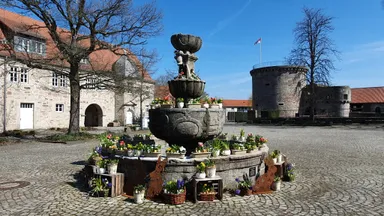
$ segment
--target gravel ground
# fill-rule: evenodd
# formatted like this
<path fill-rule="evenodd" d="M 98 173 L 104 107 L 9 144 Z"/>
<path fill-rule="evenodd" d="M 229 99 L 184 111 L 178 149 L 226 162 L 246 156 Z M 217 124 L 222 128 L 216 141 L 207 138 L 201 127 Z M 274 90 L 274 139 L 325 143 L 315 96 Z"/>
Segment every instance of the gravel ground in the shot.
<path fill-rule="evenodd" d="M 317 127 L 282 127 L 266 126 L 226 125 L 223 132 L 238 133 L 242 127 L 248 133 L 259 134 L 268 138 L 270 150 L 277 149 L 282 151 L 296 167 L 297 177 L 295 182 L 282 184 L 282 190 L 273 194 L 244 197 L 233 196 L 226 194 L 223 201 L 195 204 L 188 202 L 179 206 L 171 206 L 149 201 L 139 205 L 134 204 L 122 196 L 115 198 L 87 198 L 86 194 L 73 186 L 75 173 L 82 169 L 82 162 L 87 158 L 89 150 L 96 145 L 97 141 L 79 142 L 68 144 L 57 144 L 30 142 L 12 145 L 0 146 L 0 215 L 384 215 L 384 128 Z M 6 183 L 14 181 L 26 181 L 27 186 L 18 188 L 19 183 Z"/>

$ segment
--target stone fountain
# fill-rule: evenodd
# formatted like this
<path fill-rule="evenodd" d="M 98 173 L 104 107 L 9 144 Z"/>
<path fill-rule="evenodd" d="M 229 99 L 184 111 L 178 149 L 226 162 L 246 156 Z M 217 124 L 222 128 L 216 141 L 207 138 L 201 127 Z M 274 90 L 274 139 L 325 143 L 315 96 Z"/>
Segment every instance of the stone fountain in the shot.
<path fill-rule="evenodd" d="M 192 152 L 196 147 L 198 142 L 205 142 L 212 139 L 221 132 L 225 121 L 225 112 L 223 109 L 193 108 L 188 108 L 188 101 L 201 97 L 204 92 L 205 86 L 205 81 L 201 80 L 195 72 L 195 63 L 198 59 L 195 53 L 200 50 L 202 43 L 201 38 L 193 35 L 177 34 L 171 36 L 171 42 L 175 49 L 175 59 L 179 68 L 179 75 L 172 80 L 168 81 L 170 93 L 176 98 L 183 98 L 185 103 L 185 108 L 160 108 L 149 110 L 149 127 L 153 135 L 160 139 L 164 140 L 170 144 L 177 144 L 186 148 L 188 153 Z"/>

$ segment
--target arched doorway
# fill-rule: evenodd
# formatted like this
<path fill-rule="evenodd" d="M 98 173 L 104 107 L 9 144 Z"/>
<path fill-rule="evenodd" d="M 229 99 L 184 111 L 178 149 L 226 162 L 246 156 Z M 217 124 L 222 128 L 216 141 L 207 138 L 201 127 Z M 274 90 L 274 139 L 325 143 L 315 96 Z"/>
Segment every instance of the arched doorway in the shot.
<path fill-rule="evenodd" d="M 100 106 L 96 104 L 92 104 L 88 106 L 85 111 L 85 124 L 84 122 L 85 127 L 94 127 L 101 126 L 103 125 L 102 118 L 103 115 L 102 110 Z"/>
<path fill-rule="evenodd" d="M 126 125 L 133 124 L 133 111 L 131 110 L 127 110 L 125 117 L 126 117 L 125 122 Z"/>

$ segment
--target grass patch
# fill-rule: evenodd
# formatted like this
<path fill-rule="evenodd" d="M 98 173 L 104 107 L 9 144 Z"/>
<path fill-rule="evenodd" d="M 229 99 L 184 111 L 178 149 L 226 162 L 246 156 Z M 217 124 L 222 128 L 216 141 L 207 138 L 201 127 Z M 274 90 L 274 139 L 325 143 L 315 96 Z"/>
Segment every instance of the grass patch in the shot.
<path fill-rule="evenodd" d="M 84 132 L 79 132 L 81 133 L 73 134 L 56 134 L 48 136 L 43 138 L 43 140 L 47 140 L 51 141 L 60 142 L 75 141 L 82 140 L 86 140 L 98 138 L 98 135 L 96 135 Z"/>

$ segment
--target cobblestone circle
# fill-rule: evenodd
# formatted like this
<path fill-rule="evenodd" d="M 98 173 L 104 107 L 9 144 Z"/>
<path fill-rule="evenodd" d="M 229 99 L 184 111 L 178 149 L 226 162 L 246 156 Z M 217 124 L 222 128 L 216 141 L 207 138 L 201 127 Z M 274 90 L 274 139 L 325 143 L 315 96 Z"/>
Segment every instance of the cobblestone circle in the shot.
<path fill-rule="evenodd" d="M 95 141 L 68 145 L 31 142 L 6 146 L 0 146 L 0 183 L 6 182 L 23 181 L 31 182 L 28 186 L 7 190 L 0 191 L 0 216 L 15 215 L 19 216 L 30 215 L 209 215 L 384 215 L 384 129 L 352 129 L 344 127 L 292 127 L 240 126 L 226 125 L 223 132 L 238 133 L 242 127 L 248 133 L 260 134 L 268 138 L 270 150 L 279 149 L 288 156 L 290 161 L 295 164 L 297 176 L 296 181 L 289 183 L 283 182 L 281 191 L 271 194 L 242 197 L 225 194 L 224 200 L 211 203 L 200 203 L 196 204 L 189 202 L 179 206 L 174 206 L 148 201 L 139 205 L 134 204 L 122 196 L 114 198 L 99 198 L 87 197 L 86 193 L 72 186 L 75 181 L 73 175 L 83 168 L 80 162 L 86 159 L 91 148 L 99 143 Z"/>

